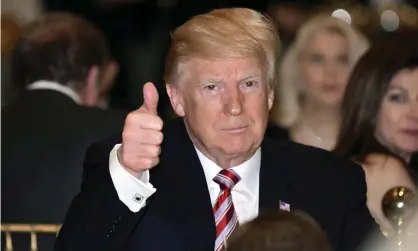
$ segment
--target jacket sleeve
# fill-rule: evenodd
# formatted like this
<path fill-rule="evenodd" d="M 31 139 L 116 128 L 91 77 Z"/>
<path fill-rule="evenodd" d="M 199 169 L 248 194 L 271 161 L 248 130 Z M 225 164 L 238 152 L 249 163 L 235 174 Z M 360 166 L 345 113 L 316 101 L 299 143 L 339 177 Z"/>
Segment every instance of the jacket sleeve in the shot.
<path fill-rule="evenodd" d="M 54 248 L 55 251 L 108 250 L 124 250 L 130 234 L 135 228 L 144 214 L 146 210 L 143 209 L 136 213 L 129 210 L 119 199 L 111 178 L 109 172 L 109 155 L 111 150 L 116 144 L 120 142 L 120 136 L 115 139 L 110 139 L 103 142 L 94 144 L 88 149 L 84 163 L 84 171 L 83 182 L 79 193 L 72 202 L 68 211 L 63 225 L 57 238 Z"/>

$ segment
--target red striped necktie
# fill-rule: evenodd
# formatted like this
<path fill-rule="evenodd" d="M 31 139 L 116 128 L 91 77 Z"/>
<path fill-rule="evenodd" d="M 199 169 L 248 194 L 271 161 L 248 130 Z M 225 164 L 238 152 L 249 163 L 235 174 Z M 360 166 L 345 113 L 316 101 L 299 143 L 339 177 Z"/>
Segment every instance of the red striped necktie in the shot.
<path fill-rule="evenodd" d="M 230 170 L 222 169 L 213 180 L 219 185 L 221 190 L 213 209 L 216 226 L 216 233 L 215 250 L 218 251 L 223 249 L 226 245 L 226 241 L 238 224 L 238 219 L 234 207 L 232 199 L 231 191 L 235 185 L 239 182 L 241 178 L 235 171 L 231 169 Z"/>

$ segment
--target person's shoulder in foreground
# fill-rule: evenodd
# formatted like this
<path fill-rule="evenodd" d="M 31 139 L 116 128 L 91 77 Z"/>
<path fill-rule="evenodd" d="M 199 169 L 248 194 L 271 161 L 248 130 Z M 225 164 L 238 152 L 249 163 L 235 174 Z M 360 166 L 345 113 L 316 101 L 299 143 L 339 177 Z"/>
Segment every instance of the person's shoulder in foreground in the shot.
<path fill-rule="evenodd" d="M 332 249 L 325 234 L 315 220 L 305 213 L 300 211 L 271 210 L 260 215 L 253 220 L 240 226 L 231 236 L 227 243 L 228 251 L 279 251 L 283 250 L 290 251 L 331 251 Z"/>

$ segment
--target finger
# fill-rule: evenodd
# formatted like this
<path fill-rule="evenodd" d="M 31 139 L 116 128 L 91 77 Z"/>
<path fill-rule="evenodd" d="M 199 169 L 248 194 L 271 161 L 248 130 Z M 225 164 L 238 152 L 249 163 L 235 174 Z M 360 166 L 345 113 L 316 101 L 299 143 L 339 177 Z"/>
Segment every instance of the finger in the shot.
<path fill-rule="evenodd" d="M 147 129 L 149 130 L 143 130 L 143 133 L 141 139 L 142 144 L 159 145 L 162 143 L 163 139 L 163 133 L 160 131 L 151 130 Z"/>
<path fill-rule="evenodd" d="M 162 143 L 163 139 L 163 133 L 160 131 L 153 130 L 147 129 L 138 129 L 134 130 L 124 130 L 122 137 L 124 143 L 127 143 L 132 142 L 129 144 L 135 145 L 144 144 L 159 145 Z"/>
<path fill-rule="evenodd" d="M 158 157 L 156 158 L 139 158 L 138 161 L 138 166 L 141 166 L 141 169 L 139 170 L 134 170 L 137 171 L 143 171 L 145 169 L 150 169 L 154 167 L 159 163 L 160 159 Z"/>
<path fill-rule="evenodd" d="M 138 146 L 134 149 L 131 150 L 133 151 L 135 151 L 136 156 L 143 158 L 158 158 L 161 152 L 161 147 L 158 145 L 144 144 L 140 144 L 142 145 L 136 145 Z"/>
<path fill-rule="evenodd" d="M 129 157 L 131 158 L 122 157 L 124 167 L 133 174 L 136 175 L 140 172 L 150 169 L 154 167 L 158 164 L 160 160 L 159 157 L 152 158 L 140 157 L 139 156 L 135 158 Z"/>
<path fill-rule="evenodd" d="M 141 108 L 140 107 L 141 110 L 151 114 L 157 115 L 157 109 L 159 98 L 158 92 L 156 88 L 153 83 L 149 82 L 144 85 L 143 90 L 143 94 L 144 102 Z"/>
<path fill-rule="evenodd" d="M 159 131 L 161 131 L 163 127 L 163 122 L 161 118 L 157 116 L 145 113 L 143 113 L 137 110 L 130 113 L 128 115 L 125 121 L 124 131 L 130 130 L 147 129 L 151 129 Z"/>

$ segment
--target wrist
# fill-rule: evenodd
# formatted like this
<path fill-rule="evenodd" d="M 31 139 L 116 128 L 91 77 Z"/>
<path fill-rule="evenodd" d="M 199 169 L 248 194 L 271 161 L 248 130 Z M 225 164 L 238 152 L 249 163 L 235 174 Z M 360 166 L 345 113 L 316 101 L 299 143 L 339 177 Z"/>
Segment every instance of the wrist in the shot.
<path fill-rule="evenodd" d="M 119 164 L 128 172 L 137 178 L 141 176 L 143 172 L 142 171 L 136 172 L 129 168 L 125 166 L 125 165 L 122 160 L 123 152 L 123 144 L 117 151 L 116 153 Z"/>

